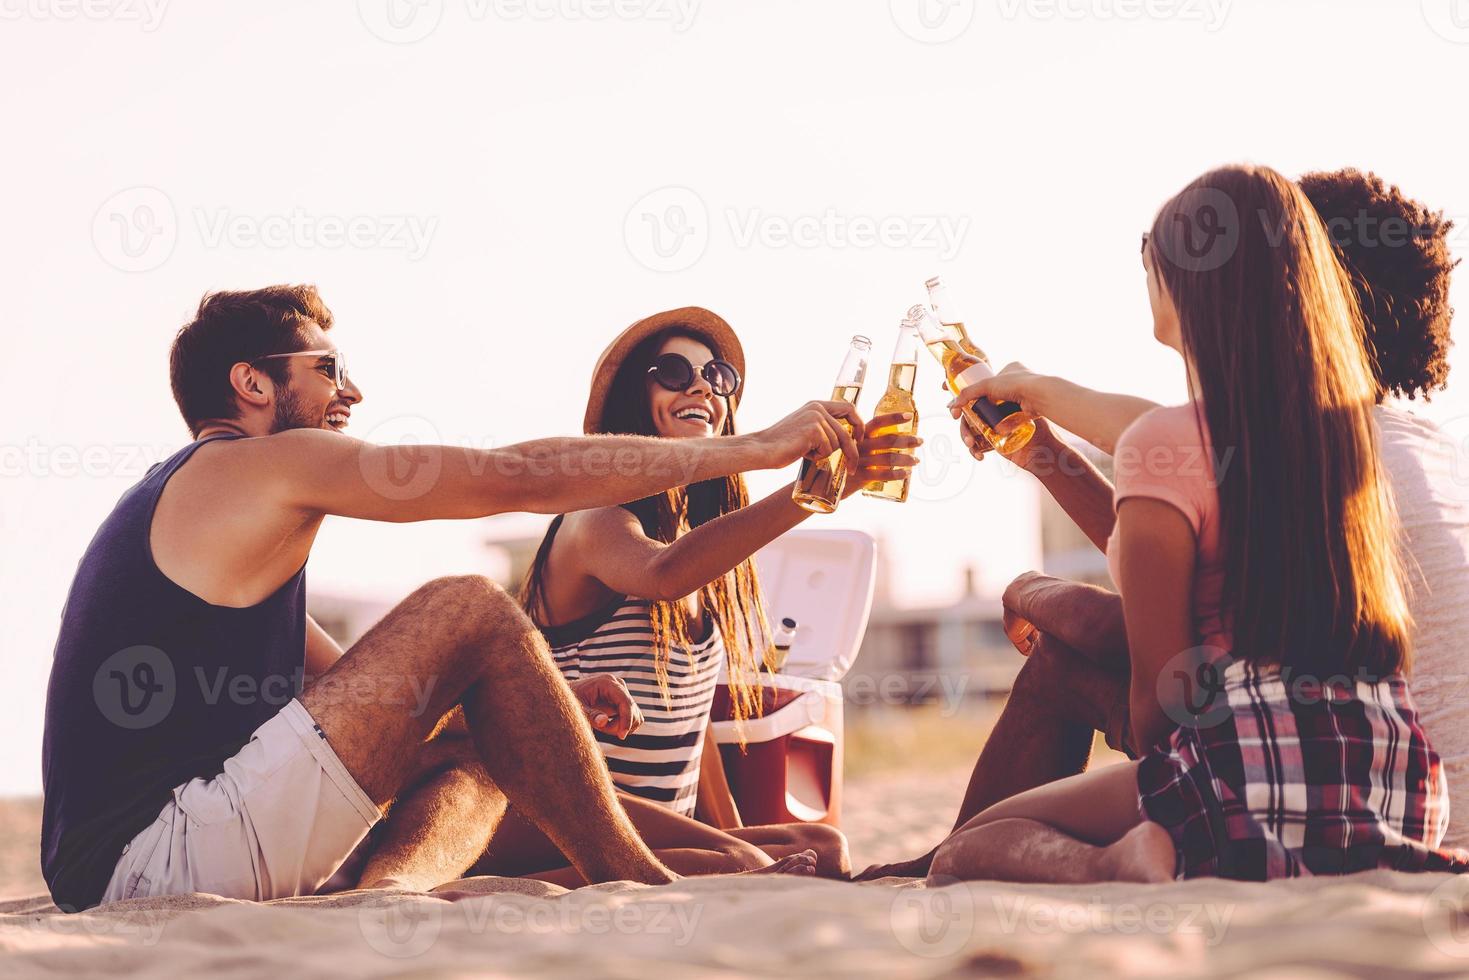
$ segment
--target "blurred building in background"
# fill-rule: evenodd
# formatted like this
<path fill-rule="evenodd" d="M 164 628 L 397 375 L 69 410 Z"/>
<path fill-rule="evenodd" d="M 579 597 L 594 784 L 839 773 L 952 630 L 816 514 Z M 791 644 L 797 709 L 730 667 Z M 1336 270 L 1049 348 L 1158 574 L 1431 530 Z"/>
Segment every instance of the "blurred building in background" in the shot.
<path fill-rule="evenodd" d="M 1107 569 L 1105 556 L 1075 524 L 1049 494 L 1042 491 L 1040 495 L 1040 529 L 1043 572 L 1054 576 L 1089 583 L 1116 590 Z M 1113 476 L 1112 457 L 1079 440 L 1073 440 L 1072 445 L 1102 471 L 1110 482 Z"/>

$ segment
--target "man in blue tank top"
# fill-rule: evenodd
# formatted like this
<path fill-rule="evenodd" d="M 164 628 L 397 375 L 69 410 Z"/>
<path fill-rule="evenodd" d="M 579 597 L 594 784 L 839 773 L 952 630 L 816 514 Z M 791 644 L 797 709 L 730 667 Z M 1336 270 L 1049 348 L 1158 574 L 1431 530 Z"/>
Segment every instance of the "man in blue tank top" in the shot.
<path fill-rule="evenodd" d="M 43 870 L 57 905 L 73 912 L 106 901 L 196 891 L 256 900 L 314 893 L 337 871 L 392 802 L 395 810 L 356 877 L 358 885 L 427 888 L 460 875 L 481 855 L 510 803 L 539 825 L 587 880 L 669 881 L 674 877 L 642 843 L 619 805 L 583 713 L 612 730 L 632 704 L 600 687 L 580 703 L 555 668 L 540 634 L 511 597 L 481 576 L 442 578 L 421 586 L 345 653 L 306 613 L 303 572 L 325 515 L 394 522 L 480 517 L 508 511 L 560 513 L 639 499 L 676 486 L 842 450 L 856 460 L 852 439 L 836 418 L 860 422 L 845 403 L 812 402 L 764 432 L 710 441 L 611 436 L 542 439 L 488 452 L 444 446 L 390 447 L 364 443 L 343 434 L 361 394 L 329 334 L 333 318 L 312 286 L 208 294 L 172 344 L 172 391 L 194 439 L 121 497 L 82 557 L 65 607 L 48 689 L 43 757 Z M 810 870 L 803 857 L 787 870 Z"/>

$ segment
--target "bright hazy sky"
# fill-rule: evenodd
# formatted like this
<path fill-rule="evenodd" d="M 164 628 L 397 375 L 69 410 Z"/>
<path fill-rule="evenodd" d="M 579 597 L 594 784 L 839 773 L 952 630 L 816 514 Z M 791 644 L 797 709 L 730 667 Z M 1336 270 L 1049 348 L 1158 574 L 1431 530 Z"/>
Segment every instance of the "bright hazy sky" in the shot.
<path fill-rule="evenodd" d="M 690 303 L 720 311 L 745 338 L 750 368 L 741 424 L 757 428 L 827 390 L 851 333 L 873 337 L 875 378 L 882 378 L 897 321 L 930 274 L 946 274 L 980 342 L 996 357 L 1168 402 L 1183 398 L 1179 361 L 1151 340 L 1137 238 L 1162 200 L 1209 166 L 1238 159 L 1268 163 L 1290 174 L 1349 164 L 1375 169 L 1435 206 L 1469 217 L 1460 95 L 1469 79 L 1469 10 L 1451 0 L 1056 0 L 804 2 L 737 0 L 382 0 L 183 5 L 151 0 L 0 0 L 5 216 L 4 360 L 0 360 L 0 625 L 6 674 L 1 690 L 0 792 L 37 792 L 44 689 L 58 616 L 76 559 L 120 492 L 187 438 L 167 390 L 166 345 L 205 289 L 315 281 L 339 320 L 334 334 L 367 396 L 350 429 L 364 439 L 411 433 L 488 446 L 578 430 L 592 361 L 616 331 L 643 314 Z M 932 467 L 904 507 L 856 498 L 823 525 L 865 527 L 886 537 L 903 601 L 942 601 L 958 592 L 962 566 L 974 562 L 988 591 L 1037 562 L 1034 490 L 1000 460 L 975 468 L 957 458 L 932 362 L 918 376 Z M 395 595 L 434 574 L 485 566 L 485 525 L 378 526 L 339 522 L 324 530 L 309 572 L 313 588 Z M 1460 380 L 1427 411 L 1445 422 L 1469 411 L 1469 381 Z M 790 476 L 757 474 L 757 493 Z"/>

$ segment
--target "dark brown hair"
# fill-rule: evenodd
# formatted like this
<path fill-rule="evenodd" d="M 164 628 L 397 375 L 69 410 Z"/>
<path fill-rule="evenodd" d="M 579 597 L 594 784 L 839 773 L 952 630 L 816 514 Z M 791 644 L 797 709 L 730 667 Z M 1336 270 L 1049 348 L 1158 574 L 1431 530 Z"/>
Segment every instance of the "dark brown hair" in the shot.
<path fill-rule="evenodd" d="M 1375 175 L 1348 168 L 1337 171 L 1305 174 L 1298 182 L 1320 216 L 1352 281 L 1363 314 L 1377 382 L 1382 394 L 1398 393 L 1411 399 L 1445 388 L 1449 368 L 1448 357 L 1453 310 L 1449 303 L 1449 281 L 1457 261 L 1450 256 L 1447 237 L 1454 224 Z"/>
<path fill-rule="evenodd" d="M 736 721 L 762 711 L 755 682 L 758 667 L 771 654 L 771 636 L 754 560 L 748 558 L 731 571 L 698 589 L 701 603 L 720 632 L 725 647 L 731 700 Z M 637 517 L 647 537 L 666 543 L 673 543 L 681 534 L 749 504 L 748 490 L 742 475 L 736 474 L 679 488 L 623 505 Z M 710 338 L 689 327 L 672 326 L 643 340 L 627 355 L 610 384 L 600 431 L 605 434 L 658 435 L 651 413 L 647 373 L 662 346 L 670 337 L 683 336 L 707 345 L 717 358 L 725 355 Z M 676 600 L 651 601 L 655 670 L 660 688 L 668 697 L 668 656 L 671 645 L 689 646 L 693 629 L 684 602 Z M 545 578 L 552 542 L 563 520 L 564 514 L 552 520 L 522 585 L 520 600 L 534 621 L 544 624 L 552 617 L 545 597 Z M 735 435 L 734 405 L 727 410 L 720 436 Z"/>
<path fill-rule="evenodd" d="M 205 293 L 193 319 L 178 330 L 170 351 L 170 381 L 176 403 L 192 433 L 197 434 L 203 420 L 239 418 L 239 411 L 228 374 L 236 363 L 254 361 L 268 354 L 283 353 L 303 348 L 306 325 L 312 322 L 329 331 L 333 317 L 313 285 L 274 285 L 255 290 Z M 290 368 L 285 360 L 261 361 L 256 365 L 278 384 L 284 384 Z"/>
<path fill-rule="evenodd" d="M 1361 317 L 1346 273 L 1337 260 L 1321 220 L 1298 186 L 1267 167 L 1231 166 L 1203 175 L 1161 209 L 1150 232 L 1150 258 L 1177 311 L 1185 353 L 1215 452 L 1232 447 L 1235 456 L 1218 483 L 1225 570 L 1224 600 L 1238 659 L 1275 663 L 1325 676 L 1359 668 L 1379 675 L 1408 668 L 1408 614 L 1396 549 L 1400 531 L 1378 462 L 1372 414 L 1377 388 L 1368 364 Z M 1204 261 L 1193 237 L 1201 228 L 1230 229 L 1235 230 L 1213 240 L 1218 250 Z"/>

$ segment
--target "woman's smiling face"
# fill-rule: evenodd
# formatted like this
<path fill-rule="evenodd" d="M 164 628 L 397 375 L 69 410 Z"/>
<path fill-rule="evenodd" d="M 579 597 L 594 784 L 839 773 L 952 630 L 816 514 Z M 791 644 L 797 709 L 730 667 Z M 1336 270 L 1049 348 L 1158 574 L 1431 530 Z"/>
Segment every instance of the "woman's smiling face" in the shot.
<path fill-rule="evenodd" d="M 728 399 L 714 394 L 709 383 L 701 374 L 701 369 L 717 356 L 706 344 L 694 338 L 674 335 L 666 339 L 658 350 L 656 356 L 672 353 L 685 357 L 694 367 L 693 378 L 684 391 L 669 391 L 649 375 L 646 380 L 650 412 L 657 435 L 669 438 L 711 437 L 723 431 L 728 412 Z"/>

